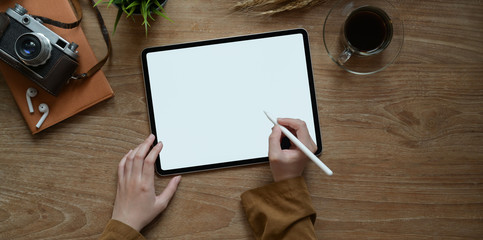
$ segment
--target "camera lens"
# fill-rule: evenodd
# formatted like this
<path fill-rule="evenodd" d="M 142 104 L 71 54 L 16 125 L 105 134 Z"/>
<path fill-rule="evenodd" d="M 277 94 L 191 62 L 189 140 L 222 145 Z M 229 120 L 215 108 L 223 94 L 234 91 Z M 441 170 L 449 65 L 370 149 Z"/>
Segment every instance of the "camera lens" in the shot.
<path fill-rule="evenodd" d="M 28 39 L 20 43 L 21 54 L 25 56 L 31 56 L 38 52 L 39 45 L 37 42 L 30 39 Z"/>
<path fill-rule="evenodd" d="M 17 55 L 24 64 L 31 66 L 37 66 L 45 64 L 48 59 L 50 58 L 51 54 L 51 48 L 50 41 L 43 35 L 39 33 L 27 33 L 20 36 L 17 40 L 15 44 L 15 50 Z"/>

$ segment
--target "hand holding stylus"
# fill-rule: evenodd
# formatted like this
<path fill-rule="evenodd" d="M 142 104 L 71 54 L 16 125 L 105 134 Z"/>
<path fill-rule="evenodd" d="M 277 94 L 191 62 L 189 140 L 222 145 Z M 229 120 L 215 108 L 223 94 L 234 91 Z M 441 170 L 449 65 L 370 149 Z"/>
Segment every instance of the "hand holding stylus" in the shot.
<path fill-rule="evenodd" d="M 304 121 L 292 119 L 279 119 L 280 122 L 278 122 L 272 118 L 265 112 L 265 114 L 268 118 L 275 126 L 270 136 L 269 153 L 269 158 L 279 158 L 283 153 L 278 143 L 278 146 L 275 141 L 281 142 L 279 141 L 282 136 L 282 132 L 298 149 L 290 149 L 290 151 L 285 153 L 285 158 L 290 158 L 296 159 L 298 157 L 302 154 L 306 155 L 310 159 L 329 176 L 334 173 L 320 160 L 313 153 L 316 149 L 316 145 L 311 139 Z M 295 130 L 297 135 L 297 137 L 285 127 L 281 125 L 285 125 Z M 293 174 L 297 174 L 301 164 L 290 167 L 295 167 Z M 305 165 L 304 163 L 299 175 L 300 175 Z M 290 159 L 285 160 L 290 161 Z M 278 130 L 279 127 L 280 133 Z M 273 173 L 273 167 L 272 170 Z"/>

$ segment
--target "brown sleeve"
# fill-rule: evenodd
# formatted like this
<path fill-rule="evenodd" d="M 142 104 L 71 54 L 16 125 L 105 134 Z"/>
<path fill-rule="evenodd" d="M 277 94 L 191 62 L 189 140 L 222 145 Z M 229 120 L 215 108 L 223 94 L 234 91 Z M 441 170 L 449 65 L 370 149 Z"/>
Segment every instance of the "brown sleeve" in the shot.
<path fill-rule="evenodd" d="M 255 235 L 256 239 L 316 239 L 314 225 L 316 217 L 316 213 L 311 203 L 311 199 L 305 181 L 301 176 L 296 178 L 290 179 L 278 182 L 245 192 L 241 195 L 242 203 L 246 213 L 248 221 Z"/>
<path fill-rule="evenodd" d="M 145 239 L 139 232 L 127 225 L 119 221 L 111 219 L 108 223 L 99 239 L 100 240 L 145 240 Z"/>

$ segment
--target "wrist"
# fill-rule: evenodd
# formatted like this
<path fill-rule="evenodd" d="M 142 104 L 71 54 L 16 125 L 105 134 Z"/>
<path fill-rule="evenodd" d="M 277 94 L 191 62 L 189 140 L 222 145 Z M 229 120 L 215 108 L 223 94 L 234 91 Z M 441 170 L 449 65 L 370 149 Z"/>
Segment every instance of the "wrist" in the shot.
<path fill-rule="evenodd" d="M 121 217 L 119 217 L 113 216 L 112 219 L 120 222 L 130 227 L 135 230 L 135 231 L 140 232 L 142 228 L 143 227 L 138 225 L 140 224 L 136 224 L 133 222 L 129 221 L 129 219 L 125 219 Z"/>
<path fill-rule="evenodd" d="M 273 176 L 274 182 L 278 182 L 294 178 L 302 176 L 299 174 L 293 174 L 287 173 L 289 174 L 285 174 L 277 175 L 273 174 Z"/>

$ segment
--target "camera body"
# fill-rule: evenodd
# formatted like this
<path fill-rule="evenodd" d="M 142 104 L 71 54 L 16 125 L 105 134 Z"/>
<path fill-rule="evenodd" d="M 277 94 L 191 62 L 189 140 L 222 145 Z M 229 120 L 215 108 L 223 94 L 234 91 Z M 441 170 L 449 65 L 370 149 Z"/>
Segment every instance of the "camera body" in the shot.
<path fill-rule="evenodd" d="M 0 16 L 0 43 L 0 59 L 25 75 L 44 89 L 54 96 L 58 94 L 63 86 L 73 75 L 78 66 L 78 53 L 76 50 L 78 46 L 75 42 L 70 43 L 43 25 L 41 21 L 28 14 L 26 9 L 16 3 L 15 8 L 10 8 Z"/>

